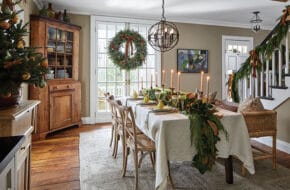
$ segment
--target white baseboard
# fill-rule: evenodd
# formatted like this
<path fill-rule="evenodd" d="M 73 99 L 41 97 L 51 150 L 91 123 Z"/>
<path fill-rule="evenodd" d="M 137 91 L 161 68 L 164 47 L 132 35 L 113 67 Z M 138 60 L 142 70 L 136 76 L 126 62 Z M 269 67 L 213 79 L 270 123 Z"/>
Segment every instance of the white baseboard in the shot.
<path fill-rule="evenodd" d="M 276 144 L 277 149 L 279 150 L 287 153 L 290 154 L 290 143 L 288 143 L 284 141 L 277 139 Z M 262 137 L 258 138 L 252 138 L 255 140 L 270 147 L 272 147 L 272 137 Z"/>
<path fill-rule="evenodd" d="M 106 118 L 108 117 L 99 118 L 85 117 L 80 118 L 82 119 L 82 124 L 90 124 L 103 123 L 107 123 L 112 121 L 111 116 L 110 117 Z"/>

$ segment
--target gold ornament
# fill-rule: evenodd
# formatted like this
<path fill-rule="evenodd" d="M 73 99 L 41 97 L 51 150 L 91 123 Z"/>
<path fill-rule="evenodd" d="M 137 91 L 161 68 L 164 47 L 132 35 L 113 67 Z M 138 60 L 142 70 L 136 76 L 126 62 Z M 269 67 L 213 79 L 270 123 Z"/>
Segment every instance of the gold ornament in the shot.
<path fill-rule="evenodd" d="M 19 19 L 18 15 L 14 15 L 14 16 L 11 21 L 12 21 L 13 24 L 17 24 L 17 23 Z"/>
<path fill-rule="evenodd" d="M 41 66 L 42 66 L 46 68 L 48 67 L 48 61 L 49 60 L 45 59 L 41 62 Z"/>
<path fill-rule="evenodd" d="M 0 23 L 0 27 L 4 29 L 9 29 L 10 28 L 10 24 L 9 23 L 5 21 L 1 21 Z"/>
<path fill-rule="evenodd" d="M 30 73 L 26 72 L 22 74 L 22 79 L 25 80 L 29 80 L 31 76 Z"/>
<path fill-rule="evenodd" d="M 23 40 L 19 40 L 17 44 L 17 48 L 20 49 L 24 49 L 24 41 Z"/>

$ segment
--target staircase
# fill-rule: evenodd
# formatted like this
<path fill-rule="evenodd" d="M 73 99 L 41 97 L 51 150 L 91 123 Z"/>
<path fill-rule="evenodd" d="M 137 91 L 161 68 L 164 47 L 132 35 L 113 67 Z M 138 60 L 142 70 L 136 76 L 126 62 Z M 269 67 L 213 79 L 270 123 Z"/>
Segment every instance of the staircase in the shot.
<path fill-rule="evenodd" d="M 238 80 L 238 91 L 240 102 L 250 96 L 256 97 L 260 97 L 263 104 L 266 109 L 274 110 L 283 103 L 290 98 L 290 85 L 289 62 L 289 51 L 288 46 L 289 40 L 288 38 L 289 32 L 286 32 L 282 39 L 280 44 L 275 48 L 270 57 L 263 55 L 259 55 L 259 58 L 262 64 L 263 65 L 255 78 L 251 75 L 253 74 L 253 67 L 250 73 L 246 76 Z M 270 40 L 278 34 L 273 32 L 280 26 L 280 21 L 259 46 L 267 46 Z M 287 28 L 288 31 L 288 25 Z"/>

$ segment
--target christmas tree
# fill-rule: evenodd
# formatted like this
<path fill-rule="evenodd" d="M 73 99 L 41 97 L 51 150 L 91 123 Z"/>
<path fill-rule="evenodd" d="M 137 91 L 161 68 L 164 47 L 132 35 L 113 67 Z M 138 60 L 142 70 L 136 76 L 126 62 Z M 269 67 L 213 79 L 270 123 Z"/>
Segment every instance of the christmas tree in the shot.
<path fill-rule="evenodd" d="M 38 53 L 35 48 L 26 47 L 25 44 L 24 37 L 29 34 L 27 30 L 28 23 L 24 24 L 22 20 L 19 20 L 19 13 L 24 10 L 16 11 L 14 6 L 18 4 L 22 1 L 20 0 L 3 0 L 1 5 L 0 18 L 0 96 L 4 97 L 8 97 L 13 95 L 13 93 L 17 92 L 20 87 L 21 83 L 26 83 L 33 84 L 38 87 L 43 87 L 46 85 L 44 76 L 48 71 L 48 64 L 47 59 L 43 58 L 42 54 Z"/>

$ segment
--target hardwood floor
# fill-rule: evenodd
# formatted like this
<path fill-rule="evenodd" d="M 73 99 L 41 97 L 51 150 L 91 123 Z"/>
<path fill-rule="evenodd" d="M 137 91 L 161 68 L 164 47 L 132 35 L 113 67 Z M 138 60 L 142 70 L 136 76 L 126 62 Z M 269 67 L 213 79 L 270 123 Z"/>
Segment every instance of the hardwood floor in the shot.
<path fill-rule="evenodd" d="M 80 127 L 72 127 L 49 135 L 47 139 L 40 141 L 36 141 L 32 143 L 31 173 L 31 190 L 73 190 L 80 189 L 79 176 L 79 171 L 80 167 L 79 162 L 79 133 L 84 132 L 91 131 L 111 127 L 111 124 L 102 124 L 100 125 L 84 125 Z"/>
<path fill-rule="evenodd" d="M 72 127 L 49 135 L 47 139 L 40 141 L 36 141 L 32 143 L 31 178 L 31 190 L 73 190 L 80 189 L 79 174 L 80 165 L 79 164 L 79 135 L 81 132 L 85 132 L 97 130 L 111 127 L 111 124 L 98 124 L 96 125 L 84 125 L 80 127 Z M 286 167 L 290 169 L 290 155 L 280 151 L 277 151 L 277 163 Z M 251 143 L 267 151 L 271 151 L 271 148 L 259 143 L 255 141 Z"/>

